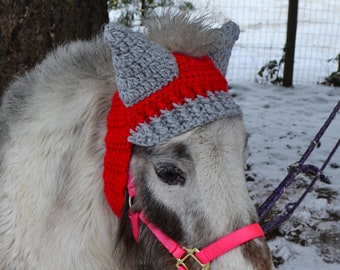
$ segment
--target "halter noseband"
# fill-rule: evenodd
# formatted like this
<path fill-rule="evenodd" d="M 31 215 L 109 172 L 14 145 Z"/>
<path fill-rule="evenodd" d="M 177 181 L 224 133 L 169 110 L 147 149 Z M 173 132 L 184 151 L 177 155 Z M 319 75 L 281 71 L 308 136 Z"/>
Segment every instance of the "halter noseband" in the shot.
<path fill-rule="evenodd" d="M 256 238 L 260 238 L 264 237 L 264 233 L 261 227 L 258 223 L 254 223 L 241 228 L 219 239 L 201 250 L 194 248 L 188 248 L 180 246 L 179 244 L 169 237 L 152 223 L 148 221 L 143 211 L 139 212 L 134 212 L 130 211 L 130 217 L 134 239 L 138 244 L 139 240 L 139 221 L 142 221 L 163 245 L 174 257 L 177 261 L 176 266 L 178 270 L 190 270 L 186 265 L 186 260 L 191 257 L 200 265 L 202 270 L 209 270 L 211 261 L 224 254 L 236 247 Z M 129 202 L 131 208 L 131 199 L 136 196 L 135 187 L 133 181 L 133 175 L 129 174 L 128 184 Z"/>

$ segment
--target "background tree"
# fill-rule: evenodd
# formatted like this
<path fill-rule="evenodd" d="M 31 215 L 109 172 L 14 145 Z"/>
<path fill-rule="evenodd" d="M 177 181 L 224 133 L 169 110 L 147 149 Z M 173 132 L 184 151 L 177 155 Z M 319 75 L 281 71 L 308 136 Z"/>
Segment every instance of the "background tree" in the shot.
<path fill-rule="evenodd" d="M 103 25 L 108 21 L 107 8 L 107 0 L 43 0 L 1 0 L 0 5 L 0 98 L 4 90 L 15 76 L 31 68 L 45 56 L 47 52 L 57 45 L 69 40 L 80 39 L 88 39 L 100 31 Z"/>

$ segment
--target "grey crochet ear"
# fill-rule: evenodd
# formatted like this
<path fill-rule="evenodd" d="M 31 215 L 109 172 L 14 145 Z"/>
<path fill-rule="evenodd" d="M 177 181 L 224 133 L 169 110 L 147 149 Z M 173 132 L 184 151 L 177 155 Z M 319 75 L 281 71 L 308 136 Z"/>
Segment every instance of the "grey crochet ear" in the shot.
<path fill-rule="evenodd" d="M 111 50 L 112 54 L 113 65 L 115 69 L 117 84 L 120 97 L 126 107 L 130 107 L 159 89 L 165 85 L 176 76 L 178 76 L 178 68 L 175 57 L 169 51 L 157 44 L 149 40 L 142 34 L 131 30 L 121 25 L 111 23 L 106 25 L 104 31 L 104 38 L 106 42 Z"/>
<path fill-rule="evenodd" d="M 235 43 L 239 36 L 240 30 L 238 25 L 232 21 L 228 21 L 227 23 L 223 24 L 221 28 L 216 30 L 216 34 L 218 35 L 217 40 L 221 40 L 222 42 L 215 46 L 209 53 L 209 55 L 214 62 L 216 66 L 221 72 L 222 74 L 226 74 L 229 61 L 231 55 L 231 51 Z"/>

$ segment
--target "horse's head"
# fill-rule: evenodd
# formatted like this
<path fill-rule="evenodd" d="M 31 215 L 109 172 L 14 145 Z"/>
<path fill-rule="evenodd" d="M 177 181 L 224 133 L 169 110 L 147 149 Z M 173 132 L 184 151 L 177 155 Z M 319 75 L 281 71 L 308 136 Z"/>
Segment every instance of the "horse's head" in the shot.
<path fill-rule="evenodd" d="M 207 269 L 210 261 L 212 270 L 230 269 L 267 270 L 272 268 L 269 250 L 262 237 L 262 230 L 257 224 L 257 216 L 246 188 L 243 168 L 247 153 L 247 135 L 242 122 L 242 113 L 229 94 L 225 76 L 232 47 L 238 38 L 239 27 L 231 21 L 216 29 L 211 29 L 204 18 L 192 19 L 185 14 L 166 15 L 146 24 L 146 35 L 134 32 L 122 26 L 111 24 L 106 26 L 104 34 L 106 45 L 101 37 L 88 42 L 78 41 L 59 47 L 35 68 L 11 84 L 4 97 L 0 109 L 0 269 L 23 269 L 142 270 Z M 104 179 L 104 199 L 102 175 Z"/>
<path fill-rule="evenodd" d="M 126 269 L 175 269 L 176 260 L 162 245 L 149 228 L 144 224 L 137 226 L 138 221 L 133 221 L 130 225 L 129 214 L 142 213 L 142 221 L 160 229 L 165 236 L 182 246 L 190 248 L 204 248 L 222 237 L 257 221 L 256 212 L 246 188 L 243 168 L 247 154 L 247 134 L 242 122 L 242 114 L 239 107 L 233 101 L 228 92 L 227 82 L 224 78 L 232 48 L 239 35 L 239 27 L 232 22 L 225 23 L 220 29 L 211 29 L 204 23 L 204 19 L 189 19 L 187 15 L 165 16 L 146 25 L 147 36 L 133 32 L 121 26 L 111 24 L 106 27 L 105 38 L 112 52 L 113 65 L 115 69 L 118 89 L 112 100 L 112 106 L 108 118 L 108 132 L 106 138 L 107 149 L 104 168 L 105 194 L 112 209 L 121 219 L 120 230 L 121 236 L 118 243 L 128 254 Z M 272 265 L 268 248 L 262 239 L 253 236 L 244 243 L 239 243 L 237 247 L 213 260 L 210 269 L 271 269 Z M 136 197 L 132 200 L 125 191 L 129 172 L 136 188 Z M 191 269 L 201 269 L 194 257 L 181 266 Z M 132 227 L 138 230 L 138 243 L 132 238 Z"/>

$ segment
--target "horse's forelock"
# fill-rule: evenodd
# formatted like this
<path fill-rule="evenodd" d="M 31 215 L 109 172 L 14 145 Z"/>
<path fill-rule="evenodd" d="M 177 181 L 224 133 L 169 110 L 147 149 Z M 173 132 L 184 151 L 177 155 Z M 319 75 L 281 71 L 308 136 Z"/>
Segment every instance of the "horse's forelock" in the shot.
<path fill-rule="evenodd" d="M 196 18 L 192 18 L 189 14 L 184 13 L 172 14 L 169 12 L 160 17 L 145 21 L 144 23 L 145 27 L 145 32 L 148 38 L 153 41 L 168 49 L 169 51 L 182 53 L 194 57 L 199 57 L 207 54 L 216 43 L 220 43 L 222 41 L 220 36 L 216 35 L 212 29 L 208 19 L 206 16 Z"/>

